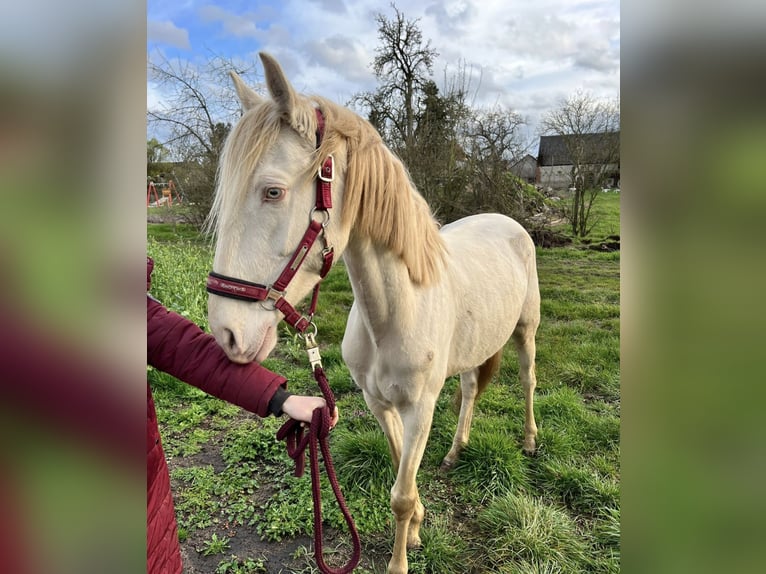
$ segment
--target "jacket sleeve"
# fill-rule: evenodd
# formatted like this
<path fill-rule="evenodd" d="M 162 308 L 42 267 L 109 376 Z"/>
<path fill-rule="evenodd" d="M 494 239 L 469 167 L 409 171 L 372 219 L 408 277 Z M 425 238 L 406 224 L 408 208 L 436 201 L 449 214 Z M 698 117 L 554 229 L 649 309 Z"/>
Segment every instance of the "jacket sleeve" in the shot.
<path fill-rule="evenodd" d="M 276 398 L 271 410 L 279 415 L 281 404 L 289 394 L 282 387 L 286 385 L 286 379 L 256 363 L 243 365 L 231 362 L 212 336 L 207 334 L 191 321 L 167 309 L 151 296 L 147 296 L 147 362 L 152 366 L 202 390 L 211 395 L 239 406 L 262 417 L 270 414 L 269 402 Z"/>

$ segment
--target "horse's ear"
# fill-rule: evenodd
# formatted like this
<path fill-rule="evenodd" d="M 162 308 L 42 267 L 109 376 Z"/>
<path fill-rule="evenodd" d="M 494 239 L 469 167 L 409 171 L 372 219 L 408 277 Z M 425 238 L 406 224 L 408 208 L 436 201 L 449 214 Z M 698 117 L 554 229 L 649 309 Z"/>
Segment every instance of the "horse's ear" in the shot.
<path fill-rule="evenodd" d="M 273 99 L 277 103 L 282 116 L 287 120 L 291 122 L 293 111 L 295 109 L 297 97 L 292 87 L 286 78 L 279 63 L 269 54 L 261 51 L 259 54 L 264 67 L 266 82 L 269 91 Z"/>
<path fill-rule="evenodd" d="M 246 111 L 250 109 L 262 101 L 262 97 L 251 88 L 247 86 L 236 72 L 232 71 L 231 70 L 230 75 L 233 81 L 236 91 L 241 103 L 243 110 Z"/>

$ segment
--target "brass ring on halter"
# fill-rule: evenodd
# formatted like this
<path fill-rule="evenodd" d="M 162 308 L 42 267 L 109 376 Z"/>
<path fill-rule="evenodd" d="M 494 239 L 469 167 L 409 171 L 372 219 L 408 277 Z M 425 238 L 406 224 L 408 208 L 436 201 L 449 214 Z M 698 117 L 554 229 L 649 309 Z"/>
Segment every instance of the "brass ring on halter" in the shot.
<path fill-rule="evenodd" d="M 299 338 L 304 339 L 308 337 L 315 338 L 318 333 L 318 328 L 315 322 L 313 322 L 313 314 L 306 318 L 310 321 L 308 326 L 313 327 L 313 333 L 299 332 L 296 333 Z"/>
<path fill-rule="evenodd" d="M 329 223 L 330 219 L 330 215 L 329 210 L 323 209 L 318 210 L 316 206 L 311 209 L 309 220 L 310 218 L 310 222 L 314 222 L 314 214 L 318 211 L 322 212 L 325 216 L 324 221 L 320 224 L 324 230 Z"/>

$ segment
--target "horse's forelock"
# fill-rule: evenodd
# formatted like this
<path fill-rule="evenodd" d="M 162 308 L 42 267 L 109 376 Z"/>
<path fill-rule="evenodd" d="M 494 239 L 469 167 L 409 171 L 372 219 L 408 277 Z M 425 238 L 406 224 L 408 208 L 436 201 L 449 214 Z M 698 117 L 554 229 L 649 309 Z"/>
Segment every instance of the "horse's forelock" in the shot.
<path fill-rule="evenodd" d="M 207 226 L 208 230 L 218 232 L 234 214 L 238 212 L 249 185 L 251 176 L 264 153 L 274 145 L 285 120 L 278 107 L 272 100 L 263 100 L 247 111 L 231 130 L 223 148 L 218 167 L 216 189 Z M 291 121 L 291 127 L 309 141 L 313 141 L 316 124 L 314 108 L 305 98 L 299 98 L 300 108 L 293 111 L 295 122 Z"/>

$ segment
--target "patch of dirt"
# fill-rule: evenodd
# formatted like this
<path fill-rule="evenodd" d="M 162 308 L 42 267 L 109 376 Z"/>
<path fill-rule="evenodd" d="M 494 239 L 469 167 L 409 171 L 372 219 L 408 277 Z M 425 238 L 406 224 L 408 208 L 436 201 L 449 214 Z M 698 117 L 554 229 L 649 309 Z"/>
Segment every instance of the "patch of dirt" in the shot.
<path fill-rule="evenodd" d="M 183 565 L 183 574 L 214 574 L 219 564 L 236 556 L 242 564 L 246 559 L 263 560 L 266 574 L 299 574 L 318 572 L 314 556 L 314 537 L 300 536 L 275 542 L 261 540 L 255 526 L 230 524 L 224 521 L 206 528 L 190 530 L 186 539 L 180 543 Z M 339 568 L 346 563 L 352 552 L 350 537 L 345 530 L 341 532 L 325 525 L 323 529 L 324 560 L 330 567 Z M 201 447 L 201 452 L 185 457 L 174 457 L 168 461 L 170 469 L 183 467 L 211 465 L 218 473 L 226 467 L 220 453 L 221 442 L 215 437 Z M 359 565 L 368 571 L 383 574 L 390 551 L 381 540 L 366 540 L 362 537 L 362 557 Z M 224 553 L 206 556 L 202 553 L 206 541 L 210 540 L 214 533 L 220 538 L 229 538 L 229 547 Z M 273 494 L 273 489 L 265 485 L 252 495 L 257 504 L 264 501 Z M 172 480 L 171 487 L 175 494 L 181 485 Z M 323 500 L 323 505 L 335 504 L 334 500 Z M 308 466 L 304 478 L 310 481 Z M 293 472 L 291 467 L 284 472 Z"/>
<path fill-rule="evenodd" d="M 311 538 L 304 536 L 278 542 L 262 541 L 254 526 L 238 525 L 223 522 L 207 528 L 191 530 L 187 538 L 181 544 L 181 548 L 184 574 L 213 574 L 220 562 L 235 556 L 241 561 L 250 558 L 254 560 L 263 560 L 268 574 L 305 571 L 307 564 L 304 548 L 313 553 L 313 543 Z M 214 440 L 202 446 L 200 453 L 187 457 L 180 457 L 170 462 L 171 467 L 205 466 L 210 465 L 219 473 L 226 467 L 220 455 L 220 445 Z M 205 541 L 209 540 L 215 532 L 219 538 L 229 538 L 229 547 L 224 553 L 206 556 L 202 553 Z M 260 490 L 254 495 L 259 498 L 265 494 Z M 172 491 L 177 492 L 179 485 L 174 483 Z"/>
<path fill-rule="evenodd" d="M 263 559 L 267 574 L 284 574 L 288 572 L 303 572 L 313 560 L 313 543 L 309 537 L 299 537 L 279 542 L 262 542 L 254 527 L 240 526 L 227 532 L 226 536 L 230 539 L 230 546 L 224 554 L 206 556 L 196 550 L 202 549 L 204 541 L 209 540 L 213 529 L 195 530 L 182 545 L 183 574 L 213 574 L 219 563 L 236 555 L 241 562 L 248 558 L 255 560 Z M 305 557 L 304 548 L 309 549 L 310 555 Z"/>
<path fill-rule="evenodd" d="M 532 229 L 528 231 L 535 245 L 542 247 L 559 247 L 571 244 L 572 242 L 571 238 L 549 229 Z"/>
<path fill-rule="evenodd" d="M 602 241 L 590 244 L 590 242 L 586 240 L 582 242 L 588 244 L 588 249 L 596 251 L 620 251 L 620 235 L 610 235 Z"/>

